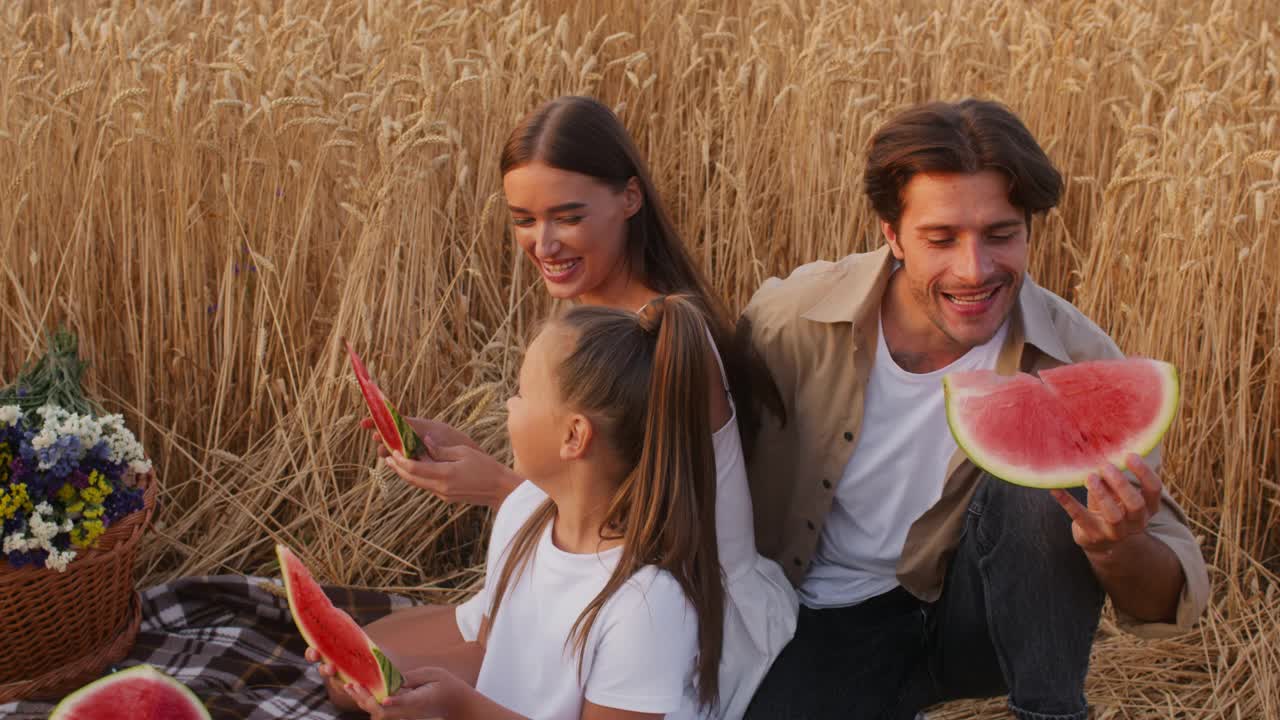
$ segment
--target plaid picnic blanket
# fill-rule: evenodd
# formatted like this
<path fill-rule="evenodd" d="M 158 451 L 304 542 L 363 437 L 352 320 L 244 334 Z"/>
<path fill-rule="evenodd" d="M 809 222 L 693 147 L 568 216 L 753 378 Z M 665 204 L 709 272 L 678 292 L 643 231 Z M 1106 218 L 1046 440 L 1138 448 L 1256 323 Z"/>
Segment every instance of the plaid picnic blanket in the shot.
<path fill-rule="evenodd" d="M 214 720 L 349 720 L 367 717 L 364 713 L 341 713 L 328 702 L 319 673 L 303 658 L 306 645 L 293 623 L 284 599 L 264 588 L 265 578 L 227 575 L 183 578 L 142 592 L 142 620 L 135 647 L 117 669 L 143 663 L 157 666 L 188 686 L 205 704 Z M 371 591 L 324 587 L 329 598 L 363 625 L 395 609 L 412 605 L 409 599 Z M 0 718 L 28 719 L 47 718 L 54 705 L 47 703 L 21 702 L 0 705 Z"/>

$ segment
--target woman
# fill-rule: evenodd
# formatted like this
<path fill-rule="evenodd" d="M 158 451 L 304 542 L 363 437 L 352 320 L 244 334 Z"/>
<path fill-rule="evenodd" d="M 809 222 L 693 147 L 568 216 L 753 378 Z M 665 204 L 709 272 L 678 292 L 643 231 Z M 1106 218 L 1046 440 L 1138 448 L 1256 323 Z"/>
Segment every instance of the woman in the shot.
<path fill-rule="evenodd" d="M 719 707 L 705 716 L 740 718 L 766 669 L 793 634 L 798 600 L 780 568 L 757 553 L 744 456 L 754 434 L 755 407 L 761 399 L 776 403 L 776 391 L 763 366 L 733 337 L 728 314 L 684 248 L 631 139 L 613 112 L 593 99 L 564 96 L 543 105 L 520 122 L 510 135 L 499 161 L 516 243 L 537 267 L 552 298 L 634 311 L 663 295 L 683 293 L 702 311 L 716 357 L 711 368 L 716 389 L 709 399 L 717 480 L 716 517 L 719 559 L 724 573 L 726 599 Z M 495 507 L 524 480 L 489 456 L 464 434 L 438 421 L 410 420 L 428 445 L 431 457 L 416 461 L 393 455 L 385 461 L 407 481 L 452 502 L 470 502 Z M 433 606 L 396 612 L 366 628 L 372 638 L 401 668 L 427 664 L 439 649 L 476 638 L 485 608 L 476 598 L 456 608 Z M 335 701 L 348 701 L 337 691 Z"/>

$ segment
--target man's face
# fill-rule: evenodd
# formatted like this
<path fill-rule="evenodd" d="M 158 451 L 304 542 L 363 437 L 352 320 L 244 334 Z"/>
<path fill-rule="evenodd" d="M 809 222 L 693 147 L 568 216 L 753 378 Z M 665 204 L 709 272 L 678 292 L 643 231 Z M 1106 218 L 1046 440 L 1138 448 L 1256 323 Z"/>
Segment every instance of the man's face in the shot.
<path fill-rule="evenodd" d="M 901 266 L 907 292 L 900 296 L 905 302 L 893 304 L 904 316 L 896 319 L 899 326 L 909 328 L 917 340 L 924 339 L 932 349 L 946 349 L 960 354 L 993 338 L 1014 305 L 1028 262 L 1028 230 L 1024 213 L 1009 202 L 1007 178 L 999 171 L 987 170 L 970 174 L 917 174 L 903 189 L 904 208 L 897 231 L 882 221 L 882 230 Z"/>

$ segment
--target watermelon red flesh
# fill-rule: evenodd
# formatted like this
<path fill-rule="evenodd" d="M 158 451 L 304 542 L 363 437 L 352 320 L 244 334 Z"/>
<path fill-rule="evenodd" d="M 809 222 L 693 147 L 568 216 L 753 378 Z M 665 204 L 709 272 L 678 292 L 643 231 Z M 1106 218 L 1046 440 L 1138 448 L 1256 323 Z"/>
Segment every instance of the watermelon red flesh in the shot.
<path fill-rule="evenodd" d="M 402 453 L 405 457 L 414 458 L 421 454 L 425 448 L 415 431 L 405 422 L 370 376 L 363 362 L 350 343 L 343 339 L 347 352 L 363 396 L 369 409 L 376 428 L 384 444 L 388 450 Z"/>
<path fill-rule="evenodd" d="M 988 371 L 949 374 L 944 380 L 949 424 L 958 443 L 976 464 L 996 476 L 1014 483 L 1036 487 L 1067 487 L 1083 485 L 1087 476 L 1109 463 L 1123 468 L 1128 453 L 1146 454 L 1156 446 L 1172 420 L 1177 404 L 1178 388 L 1176 371 L 1170 364 L 1152 360 L 1138 359 L 1081 363 L 1048 370 L 1035 377 L 1023 373 L 1004 377 Z"/>
<path fill-rule="evenodd" d="M 347 680 L 363 687 L 380 701 L 398 690 L 403 678 L 390 662 L 349 615 L 334 606 L 297 556 L 284 545 L 276 545 L 290 609 L 296 625 L 309 646 L 315 649 Z"/>
<path fill-rule="evenodd" d="M 148 665 L 140 665 L 107 676 L 87 685 L 63 699 L 50 716 L 50 720 L 210 720 L 210 716 L 198 698 L 186 687 L 166 674 Z"/>
<path fill-rule="evenodd" d="M 1104 364 L 1092 363 L 1082 369 L 1077 365 L 1070 365 L 1045 371 L 1039 374 L 1044 383 L 1054 390 L 1068 414 L 1075 422 L 1087 444 L 1095 449 L 1107 460 L 1120 465 L 1126 454 L 1133 451 L 1130 446 L 1133 441 L 1146 452 L 1158 442 L 1159 437 L 1150 437 L 1151 432 L 1162 435 L 1176 409 L 1177 397 L 1177 377 L 1172 365 L 1151 360 L 1136 359 L 1131 361 L 1112 361 Z M 1134 428 L 1149 428 L 1147 437 L 1134 437 Z"/>
<path fill-rule="evenodd" d="M 403 452 L 403 444 L 393 419 L 387 407 L 385 397 L 373 381 L 361 359 L 349 342 L 344 341 L 348 354 L 360 388 L 380 436 L 389 450 Z"/>

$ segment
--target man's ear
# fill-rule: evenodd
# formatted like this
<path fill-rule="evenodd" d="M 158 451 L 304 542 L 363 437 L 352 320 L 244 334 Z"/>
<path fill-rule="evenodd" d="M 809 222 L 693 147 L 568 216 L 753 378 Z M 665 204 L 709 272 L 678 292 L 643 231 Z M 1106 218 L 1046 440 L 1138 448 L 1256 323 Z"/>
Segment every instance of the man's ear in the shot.
<path fill-rule="evenodd" d="M 560 456 L 562 460 L 580 459 L 586 455 L 593 439 L 594 429 L 590 421 L 586 416 L 576 413 L 569 416 L 560 448 Z"/>
<path fill-rule="evenodd" d="M 900 261 L 904 260 L 904 253 L 897 233 L 889 222 L 880 219 L 880 226 L 882 234 L 888 243 L 895 258 Z"/>
<path fill-rule="evenodd" d="M 626 185 L 623 190 L 624 211 L 625 217 L 629 219 L 637 213 L 642 207 L 644 203 L 644 195 L 637 177 L 633 176 L 628 180 Z"/>

